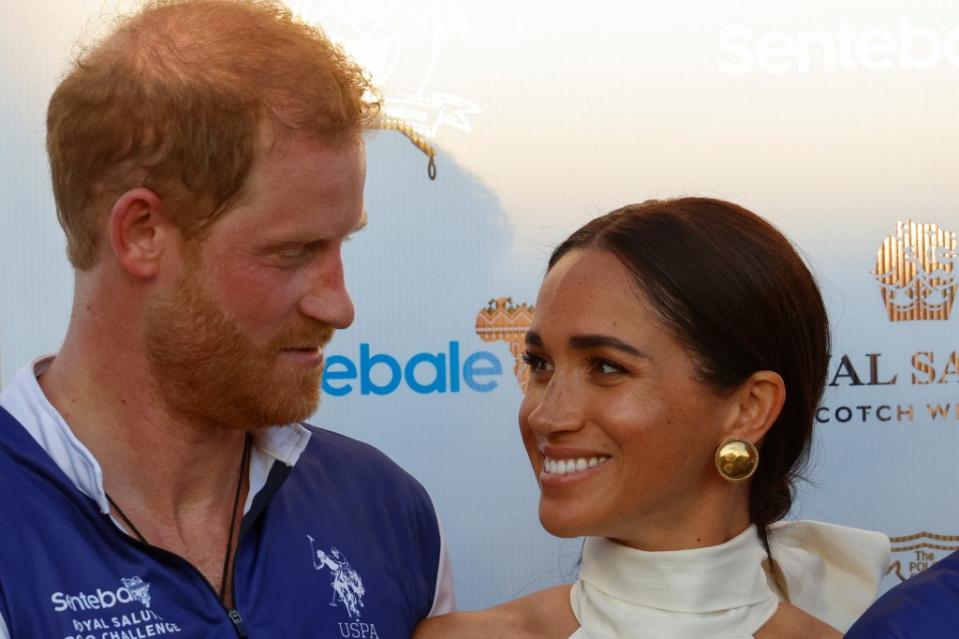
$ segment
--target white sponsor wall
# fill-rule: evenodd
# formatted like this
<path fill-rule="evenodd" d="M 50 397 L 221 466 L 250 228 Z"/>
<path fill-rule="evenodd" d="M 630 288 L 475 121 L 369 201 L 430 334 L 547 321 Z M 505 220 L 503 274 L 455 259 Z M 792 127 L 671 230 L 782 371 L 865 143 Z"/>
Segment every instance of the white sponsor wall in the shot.
<path fill-rule="evenodd" d="M 410 121 L 438 149 L 436 182 L 427 179 L 425 157 L 397 132 L 377 132 L 369 142 L 368 226 L 347 248 L 347 279 L 357 304 L 357 322 L 331 343 L 326 395 L 314 422 L 369 441 L 387 451 L 428 487 L 445 524 L 463 608 L 484 607 L 574 575 L 580 542 L 550 538 L 536 519 L 537 488 L 520 443 L 515 416 L 521 398 L 507 341 L 485 341 L 476 330 L 477 315 L 496 297 L 532 305 L 550 248 L 587 219 L 627 203 L 654 197 L 700 194 L 731 199 L 771 219 L 797 243 L 820 279 L 834 325 L 834 358 L 809 480 L 793 515 L 876 529 L 898 538 L 888 588 L 957 546 L 959 507 L 954 469 L 959 443 L 959 310 L 950 309 L 956 294 L 955 232 L 959 232 L 959 133 L 953 112 L 959 98 L 959 5 L 937 2 L 862 1 L 783 3 L 644 2 L 364 1 L 290 0 L 305 19 L 316 20 L 369 68 L 385 93 L 387 113 Z M 0 373 L 5 381 L 36 354 L 57 349 L 68 319 L 73 281 L 55 218 L 43 148 L 45 106 L 78 36 L 95 34 L 117 4 L 98 0 L 7 0 L 0 9 L 0 265 Z M 877 254 L 886 237 L 904 271 L 877 280 Z M 938 319 L 911 319 L 909 291 L 941 304 Z M 521 329 L 522 311 L 506 305 L 504 315 Z M 885 302 L 900 303 L 900 321 L 891 321 Z"/>

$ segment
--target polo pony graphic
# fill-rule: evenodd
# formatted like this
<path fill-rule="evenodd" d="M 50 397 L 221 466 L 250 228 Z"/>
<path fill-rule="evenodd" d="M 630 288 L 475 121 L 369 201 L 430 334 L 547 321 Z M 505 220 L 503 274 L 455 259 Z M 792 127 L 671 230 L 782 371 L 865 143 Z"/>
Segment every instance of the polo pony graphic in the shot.
<path fill-rule="evenodd" d="M 320 571 L 327 567 L 331 574 L 331 584 L 334 594 L 329 606 L 343 605 L 351 619 L 360 617 L 360 608 L 364 606 L 362 599 L 366 593 L 360 576 L 350 565 L 349 561 L 336 547 L 332 547 L 328 554 L 322 550 L 317 550 L 314 544 L 315 540 L 307 534 L 311 547 L 311 554 L 315 570 Z"/>

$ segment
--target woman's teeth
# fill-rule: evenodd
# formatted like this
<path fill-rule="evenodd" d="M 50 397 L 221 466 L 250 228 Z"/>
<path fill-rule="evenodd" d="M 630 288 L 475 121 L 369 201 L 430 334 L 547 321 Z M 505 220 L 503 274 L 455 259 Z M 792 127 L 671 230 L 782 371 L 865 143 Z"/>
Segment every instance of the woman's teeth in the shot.
<path fill-rule="evenodd" d="M 596 456 L 589 458 L 563 459 L 558 459 L 545 458 L 544 465 L 544 469 L 547 474 L 563 475 L 569 473 L 586 470 L 597 466 L 607 461 L 611 457 L 607 456 Z"/>

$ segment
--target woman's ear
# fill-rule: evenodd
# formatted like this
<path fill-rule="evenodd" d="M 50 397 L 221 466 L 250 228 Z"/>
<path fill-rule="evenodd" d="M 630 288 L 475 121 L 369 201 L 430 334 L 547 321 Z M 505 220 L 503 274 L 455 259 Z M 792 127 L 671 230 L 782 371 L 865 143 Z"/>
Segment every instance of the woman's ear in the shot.
<path fill-rule="evenodd" d="M 135 277 L 145 279 L 153 277 L 157 272 L 160 260 L 170 238 L 172 227 L 163 212 L 161 199 L 155 192 L 143 187 L 138 187 L 123 193 L 115 202 L 110 213 L 109 232 L 111 248 L 117 260 L 126 271 Z"/>
<path fill-rule="evenodd" d="M 786 398 L 786 391 L 784 381 L 778 373 L 766 370 L 753 373 L 733 394 L 732 399 L 734 406 L 733 418 L 729 423 L 724 436 L 728 438 L 739 438 L 755 443 L 759 442 L 779 416 Z"/>

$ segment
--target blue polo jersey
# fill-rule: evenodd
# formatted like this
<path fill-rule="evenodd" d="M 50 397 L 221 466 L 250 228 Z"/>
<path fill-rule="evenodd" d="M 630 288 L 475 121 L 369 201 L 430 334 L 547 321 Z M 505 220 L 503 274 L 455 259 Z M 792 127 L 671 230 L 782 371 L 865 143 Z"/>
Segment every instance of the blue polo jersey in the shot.
<path fill-rule="evenodd" d="M 846 639 L 954 639 L 959 636 L 959 552 L 954 552 L 921 573 L 885 593 L 850 629 L 846 635 Z"/>
<path fill-rule="evenodd" d="M 430 499 L 421 485 L 375 448 L 334 433 L 309 426 L 309 440 L 294 466 L 275 463 L 243 517 L 233 576 L 234 608 L 227 610 L 205 578 L 182 557 L 141 542 L 121 531 L 94 499 L 80 491 L 23 426 L 0 407 L 0 614 L 11 639 L 248 638 L 406 638 L 433 607 L 442 550 L 440 531 Z"/>

